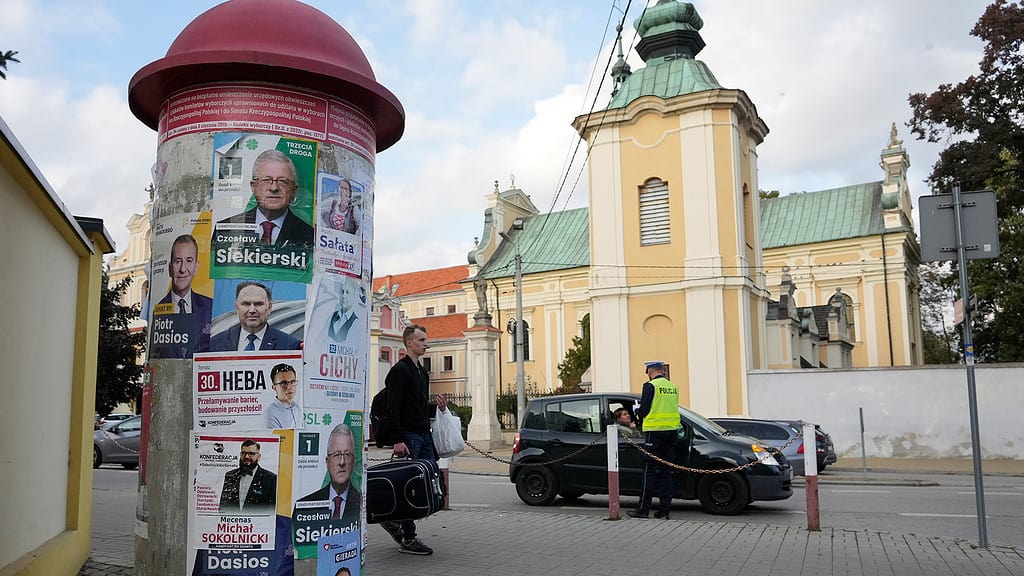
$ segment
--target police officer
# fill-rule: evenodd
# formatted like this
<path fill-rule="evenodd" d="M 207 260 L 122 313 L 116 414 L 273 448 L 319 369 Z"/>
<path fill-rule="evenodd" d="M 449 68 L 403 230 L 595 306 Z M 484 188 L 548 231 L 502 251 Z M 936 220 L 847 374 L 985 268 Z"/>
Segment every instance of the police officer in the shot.
<path fill-rule="evenodd" d="M 670 463 L 675 460 L 675 449 L 678 438 L 677 431 L 680 426 L 680 418 L 678 408 L 678 388 L 665 377 L 665 364 L 661 361 L 649 361 L 644 364 L 648 380 L 642 387 L 642 394 L 637 415 L 640 420 L 641 430 L 647 435 L 646 448 L 652 454 Z M 653 518 L 669 518 L 673 493 L 673 469 L 647 456 L 644 466 L 644 474 L 641 495 L 637 508 L 626 513 L 632 518 L 648 518 L 654 494 L 658 495 L 660 504 Z"/>

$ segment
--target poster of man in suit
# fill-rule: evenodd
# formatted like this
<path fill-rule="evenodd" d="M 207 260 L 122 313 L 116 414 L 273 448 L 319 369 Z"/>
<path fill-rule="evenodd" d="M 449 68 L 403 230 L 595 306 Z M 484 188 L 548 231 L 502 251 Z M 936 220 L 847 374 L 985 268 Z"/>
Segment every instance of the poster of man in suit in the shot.
<path fill-rule="evenodd" d="M 152 230 L 153 238 L 152 281 L 150 285 L 154 299 L 159 298 L 152 310 L 150 358 L 191 358 L 194 353 L 208 350 L 210 345 L 213 283 L 208 276 L 210 212 L 167 217 L 155 222 Z"/>
<path fill-rule="evenodd" d="M 277 507 L 290 508 L 290 494 L 280 498 L 277 492 L 280 463 L 280 437 L 265 431 L 233 435 L 196 432 L 190 435 L 188 516 L 189 554 L 188 565 L 193 565 L 198 554 L 207 559 L 218 552 L 244 554 L 267 567 L 273 564 L 277 530 Z"/>
<path fill-rule="evenodd" d="M 215 175 L 211 200 L 215 222 L 210 244 L 212 252 L 211 276 L 215 278 L 241 278 L 286 280 L 309 283 L 312 274 L 315 172 L 317 153 L 317 142 L 257 133 L 219 133 L 214 135 L 214 155 Z M 237 172 L 240 163 L 242 172 Z"/>

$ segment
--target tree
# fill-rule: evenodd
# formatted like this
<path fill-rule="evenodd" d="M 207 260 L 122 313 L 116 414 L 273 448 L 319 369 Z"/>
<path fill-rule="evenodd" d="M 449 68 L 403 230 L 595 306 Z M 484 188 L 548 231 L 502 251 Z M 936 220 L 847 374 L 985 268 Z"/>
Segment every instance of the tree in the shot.
<path fill-rule="evenodd" d="M 921 265 L 919 269 L 921 286 L 920 296 L 924 363 L 929 364 L 950 364 L 958 361 L 954 337 L 956 330 L 947 317 L 953 306 L 955 290 L 949 281 L 948 265 L 942 263 L 929 262 Z"/>
<path fill-rule="evenodd" d="M 588 313 L 580 322 L 583 334 L 572 339 L 573 347 L 567 350 L 563 361 L 557 365 L 561 386 L 556 393 L 568 393 L 580 391 L 580 384 L 582 380 L 582 376 L 591 365 L 590 334 L 590 318 Z"/>
<path fill-rule="evenodd" d="M 16 56 L 19 52 L 9 50 L 5 52 L 0 52 L 0 79 L 6 79 L 6 73 L 7 63 L 10 62 L 20 63 Z"/>
<path fill-rule="evenodd" d="M 1024 98 L 1020 97 L 1024 89 L 1024 1 L 995 0 L 984 12 L 970 33 L 985 42 L 984 54 L 976 74 L 955 85 L 943 84 L 932 94 L 914 93 L 908 99 L 913 111 L 909 126 L 917 138 L 933 142 L 951 142 L 941 153 L 928 179 L 935 189 L 949 193 L 954 183 L 959 183 L 963 191 L 993 189 L 997 194 L 999 234 L 1001 254 L 999 258 L 969 261 L 968 266 L 972 293 L 977 296 L 978 308 L 973 317 L 975 356 L 979 361 L 1002 362 L 1024 362 L 1024 283 L 1021 278 L 1021 267 L 1024 260 Z M 953 286 L 959 273 L 955 263 L 941 281 Z"/>
<path fill-rule="evenodd" d="M 139 305 L 126 306 L 119 303 L 133 280 L 130 275 L 110 287 L 107 272 L 103 272 L 101 300 L 95 408 L 98 413 L 105 415 L 120 403 L 130 401 L 138 397 L 141 388 L 142 366 L 138 364 L 138 358 L 146 343 L 145 331 L 130 332 L 129 328 L 131 321 L 139 316 Z"/>
<path fill-rule="evenodd" d="M 772 199 L 780 197 L 780 192 L 777 190 L 759 190 L 759 199 Z"/>

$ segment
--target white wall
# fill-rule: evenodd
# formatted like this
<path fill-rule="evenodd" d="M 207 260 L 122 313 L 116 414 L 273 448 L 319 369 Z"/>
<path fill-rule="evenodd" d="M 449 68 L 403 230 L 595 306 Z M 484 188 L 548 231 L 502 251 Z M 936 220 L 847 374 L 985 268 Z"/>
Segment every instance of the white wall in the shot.
<path fill-rule="evenodd" d="M 929 367 L 831 370 L 754 371 L 747 374 L 750 417 L 772 419 L 802 419 L 820 424 L 832 437 L 839 457 L 861 457 L 859 407 L 864 408 L 865 448 L 867 457 L 971 458 L 971 443 L 966 370 L 963 366 Z M 977 365 L 975 370 L 982 458 L 1024 459 L 1024 364 L 1007 365 Z"/>
<path fill-rule="evenodd" d="M 65 531 L 67 523 L 68 472 L 74 339 L 79 262 L 70 247 L 6 171 L 0 170 L 0 202 L 5 208 L 4 224 L 0 228 L 0 260 L 3 264 L 5 278 L 0 284 L 0 364 L 3 376 L 4 401 L 0 403 L 0 484 L 6 497 L 0 501 L 8 521 L 0 523 L 0 567 L 5 566 Z"/>

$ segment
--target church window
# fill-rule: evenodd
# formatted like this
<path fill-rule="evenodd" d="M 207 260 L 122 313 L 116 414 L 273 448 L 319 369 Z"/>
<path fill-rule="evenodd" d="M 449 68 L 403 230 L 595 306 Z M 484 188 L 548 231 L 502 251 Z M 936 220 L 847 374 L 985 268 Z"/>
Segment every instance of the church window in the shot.
<path fill-rule="evenodd" d="M 670 230 L 669 199 L 668 183 L 658 178 L 650 178 L 639 188 L 640 245 L 645 246 L 670 243 L 671 239 Z"/>

